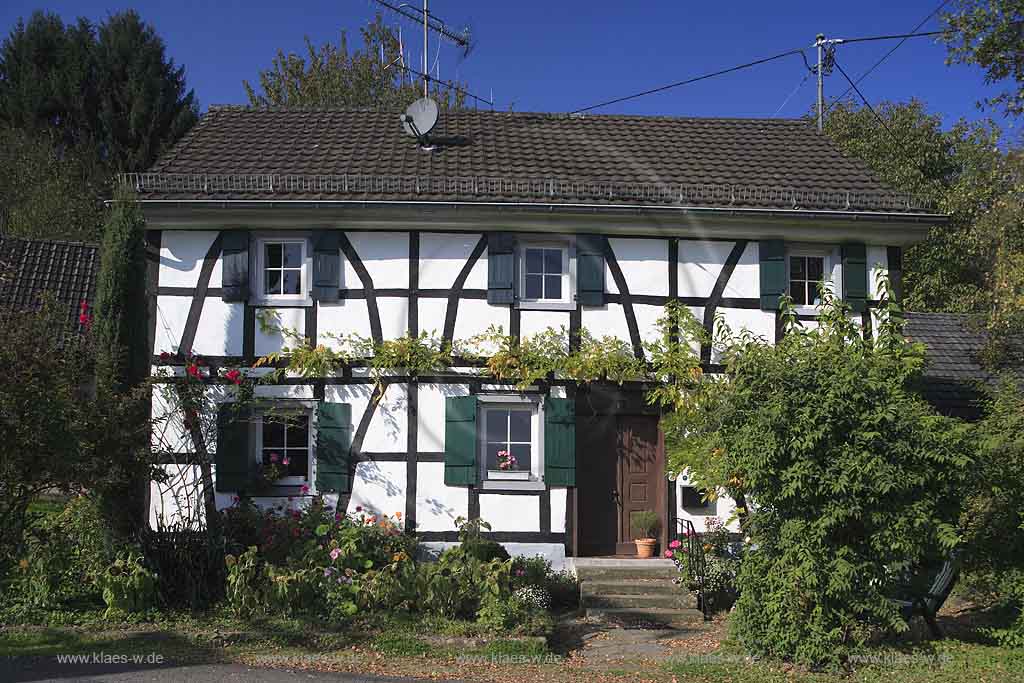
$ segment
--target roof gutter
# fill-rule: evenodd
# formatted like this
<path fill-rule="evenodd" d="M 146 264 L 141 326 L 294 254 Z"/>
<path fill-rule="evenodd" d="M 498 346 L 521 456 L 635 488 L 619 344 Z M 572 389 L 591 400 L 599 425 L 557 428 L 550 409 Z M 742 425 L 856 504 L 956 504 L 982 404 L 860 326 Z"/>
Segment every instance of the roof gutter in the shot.
<path fill-rule="evenodd" d="M 810 209 L 789 209 L 738 207 L 670 206 L 620 204 L 552 203 L 526 202 L 488 202 L 397 200 L 286 200 L 138 199 L 143 205 L 231 209 L 252 207 L 271 208 L 308 208 L 312 209 L 334 207 L 377 208 L 488 209 L 499 211 L 507 209 L 569 213 L 578 212 L 625 214 L 686 213 L 743 216 L 753 215 L 790 218 L 863 220 L 893 222 L 926 223 L 931 225 L 948 223 L 950 216 L 943 214 Z M 108 205 L 116 200 L 107 200 Z"/>

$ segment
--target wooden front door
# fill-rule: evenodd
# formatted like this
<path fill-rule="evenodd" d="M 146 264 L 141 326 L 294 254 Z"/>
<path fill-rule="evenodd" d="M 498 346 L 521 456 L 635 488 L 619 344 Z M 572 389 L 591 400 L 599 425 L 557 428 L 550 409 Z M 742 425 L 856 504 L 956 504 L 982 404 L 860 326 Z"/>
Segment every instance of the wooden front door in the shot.
<path fill-rule="evenodd" d="M 639 535 L 632 523 L 633 514 L 645 510 L 651 510 L 657 513 L 665 527 L 665 493 L 667 488 L 663 452 L 660 442 L 657 418 L 645 416 L 619 416 L 617 420 L 616 449 L 619 520 L 616 554 L 625 555 L 635 554 L 634 539 Z M 662 535 L 663 527 L 658 535 Z"/>
<path fill-rule="evenodd" d="M 660 439 L 657 416 L 595 415 L 577 421 L 578 554 L 582 556 L 619 555 L 635 555 L 635 531 L 631 525 L 631 513 L 642 510 L 654 510 L 662 520 L 663 529 L 659 535 L 663 546 L 665 537 L 667 485 L 665 475 L 664 450 Z"/>

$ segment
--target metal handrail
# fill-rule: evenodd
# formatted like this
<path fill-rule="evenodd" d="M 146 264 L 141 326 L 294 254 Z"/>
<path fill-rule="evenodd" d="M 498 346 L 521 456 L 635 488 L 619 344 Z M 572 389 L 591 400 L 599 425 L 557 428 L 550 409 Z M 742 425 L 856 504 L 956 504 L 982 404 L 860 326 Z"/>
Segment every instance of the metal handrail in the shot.
<path fill-rule="evenodd" d="M 685 546 L 687 553 L 687 578 L 689 585 L 696 586 L 696 592 L 700 609 L 705 620 L 709 619 L 709 605 L 705 589 L 706 583 L 706 560 L 703 541 L 690 520 L 681 519 L 677 521 L 683 525 L 682 538 L 677 539 Z"/>

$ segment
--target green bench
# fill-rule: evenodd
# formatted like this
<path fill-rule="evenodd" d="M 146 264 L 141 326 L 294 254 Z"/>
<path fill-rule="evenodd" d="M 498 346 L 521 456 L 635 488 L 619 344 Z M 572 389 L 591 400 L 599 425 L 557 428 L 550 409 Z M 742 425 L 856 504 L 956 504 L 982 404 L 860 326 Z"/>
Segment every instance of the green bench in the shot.
<path fill-rule="evenodd" d="M 937 638 L 942 638 L 943 634 L 936 621 L 936 615 L 952 591 L 959 573 L 958 565 L 955 558 L 950 558 L 940 565 L 924 568 L 912 577 L 910 581 L 899 587 L 892 601 L 900 608 L 901 616 L 909 622 L 915 616 L 923 616 L 932 634 Z"/>

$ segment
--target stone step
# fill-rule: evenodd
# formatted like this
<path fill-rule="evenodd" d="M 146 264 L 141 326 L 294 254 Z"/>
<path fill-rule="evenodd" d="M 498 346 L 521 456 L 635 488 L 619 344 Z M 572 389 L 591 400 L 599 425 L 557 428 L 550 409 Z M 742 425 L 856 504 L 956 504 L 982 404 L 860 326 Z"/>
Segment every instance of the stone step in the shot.
<path fill-rule="evenodd" d="M 600 619 L 626 625 L 647 626 L 656 626 L 676 628 L 691 627 L 703 624 L 705 619 L 699 609 L 677 608 L 657 608 L 653 607 L 643 608 L 636 607 L 632 608 L 586 608 L 586 617 Z"/>
<path fill-rule="evenodd" d="M 598 566 L 576 568 L 577 577 L 581 581 L 626 581 L 644 579 L 673 579 L 679 576 L 678 570 L 670 562 L 668 566 L 657 564 L 621 567 L 610 566 L 606 567 Z"/>
<path fill-rule="evenodd" d="M 670 579 L 659 579 L 606 580 L 585 580 L 580 583 L 581 595 L 615 594 L 620 595 L 676 595 L 685 592 L 685 589 Z"/>
<path fill-rule="evenodd" d="M 675 594 L 640 595 L 636 594 L 583 594 L 582 599 L 582 606 L 586 608 L 616 608 L 620 609 L 641 608 L 697 609 L 697 600 L 695 595 L 683 591 L 677 587 Z"/>

